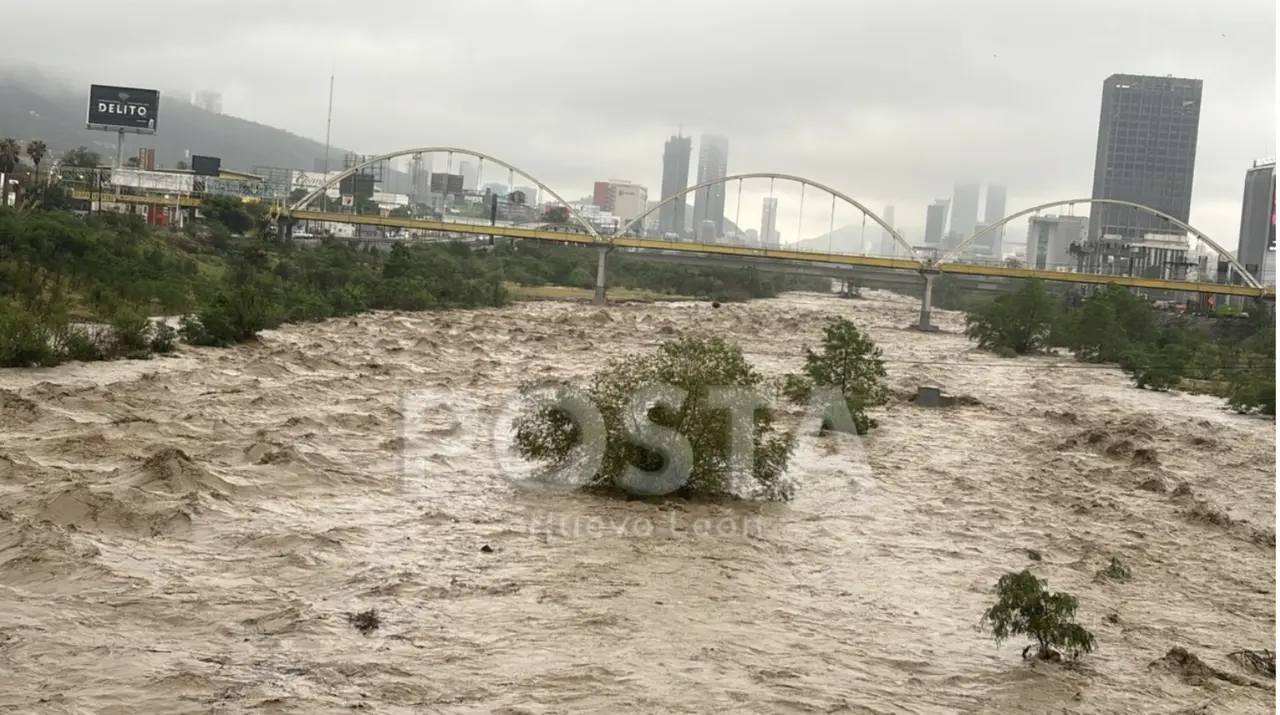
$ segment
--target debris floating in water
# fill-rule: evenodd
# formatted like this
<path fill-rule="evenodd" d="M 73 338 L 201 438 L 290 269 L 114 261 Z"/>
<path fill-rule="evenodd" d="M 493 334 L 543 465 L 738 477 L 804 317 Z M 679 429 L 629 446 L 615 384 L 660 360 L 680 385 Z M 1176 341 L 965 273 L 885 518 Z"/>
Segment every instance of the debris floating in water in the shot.
<path fill-rule="evenodd" d="M 367 635 L 380 628 L 381 620 L 376 610 L 372 608 L 359 613 L 349 614 L 347 617 L 350 624 L 363 635 Z"/>

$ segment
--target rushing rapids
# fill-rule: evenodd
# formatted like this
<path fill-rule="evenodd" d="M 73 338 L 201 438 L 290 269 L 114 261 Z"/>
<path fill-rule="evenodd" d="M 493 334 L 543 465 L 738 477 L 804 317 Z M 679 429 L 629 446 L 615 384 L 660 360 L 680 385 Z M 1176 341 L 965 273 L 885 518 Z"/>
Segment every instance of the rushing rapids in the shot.
<path fill-rule="evenodd" d="M 1232 651 L 1272 647 L 1275 629 L 1275 426 L 1271 420 L 1230 414 L 1214 398 L 1138 391 L 1120 373 L 1051 356 L 1005 360 L 971 350 L 957 313 L 936 316 L 949 333 L 926 335 L 901 329 L 914 318 L 915 302 L 882 294 L 860 301 L 790 294 L 779 299 L 713 308 L 708 304 L 615 305 L 603 310 L 553 302 L 469 312 L 373 315 L 284 329 L 236 350 L 185 349 L 175 358 L 0 373 L 0 709 L 32 713 L 379 712 L 539 713 L 952 712 L 1275 712 L 1273 684 L 1202 683 L 1161 659 L 1176 646 L 1225 671 Z M 799 491 L 793 503 L 763 507 L 675 503 L 654 505 L 517 489 L 490 442 L 503 402 L 524 379 L 586 377 L 608 357 L 644 350 L 688 330 L 732 335 L 768 376 L 796 370 L 827 316 L 840 312 L 868 328 L 884 350 L 895 399 L 862 444 L 810 439 L 791 460 Z M 1026 567 L 1080 598 L 1080 621 L 1096 634 L 1100 648 L 1078 667 L 1024 662 L 1021 641 L 997 646 L 976 627 L 999 575 Z M 927 409 L 900 399 L 928 381 L 966 398 L 950 409 Z M 1133 568 L 1123 584 L 1095 577 L 1113 555 Z"/>

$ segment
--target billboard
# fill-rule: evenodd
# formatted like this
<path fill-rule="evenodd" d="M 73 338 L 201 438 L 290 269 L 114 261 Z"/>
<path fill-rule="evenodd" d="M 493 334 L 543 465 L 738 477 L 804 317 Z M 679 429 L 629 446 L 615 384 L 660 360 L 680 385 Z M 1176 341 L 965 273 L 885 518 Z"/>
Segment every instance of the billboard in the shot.
<path fill-rule="evenodd" d="M 220 175 L 220 158 L 200 155 L 193 155 L 191 158 L 191 169 L 194 174 L 204 176 L 211 176 L 216 177 Z"/>
<path fill-rule="evenodd" d="M 356 173 L 340 180 L 339 185 L 339 193 L 344 196 L 359 196 L 367 199 L 371 198 L 375 190 L 375 181 L 373 176 L 362 173 Z"/>
<path fill-rule="evenodd" d="M 432 193 L 441 194 L 459 195 L 463 193 L 465 181 L 464 176 L 460 174 L 443 174 L 434 172 L 430 174 L 429 184 L 429 188 Z"/>
<path fill-rule="evenodd" d="M 155 191 L 178 193 L 192 193 L 196 190 L 195 183 L 195 177 L 189 174 L 150 171 L 135 169 L 114 169 L 110 173 L 105 183 L 112 186 L 134 188 Z"/>
<path fill-rule="evenodd" d="M 159 105 L 159 92 L 155 90 L 101 85 L 91 85 L 89 93 L 86 123 L 90 128 L 123 130 L 127 132 L 152 134 L 156 131 Z"/>

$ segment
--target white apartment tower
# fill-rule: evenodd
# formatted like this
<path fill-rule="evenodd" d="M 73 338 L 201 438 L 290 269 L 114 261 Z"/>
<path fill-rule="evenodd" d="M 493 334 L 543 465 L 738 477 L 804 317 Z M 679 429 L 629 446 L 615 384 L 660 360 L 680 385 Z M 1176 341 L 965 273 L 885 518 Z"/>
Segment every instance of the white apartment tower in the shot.
<path fill-rule="evenodd" d="M 762 202 L 762 215 L 759 239 L 762 246 L 775 248 L 779 246 L 779 235 L 776 228 L 777 218 L 778 199 L 774 197 L 765 197 Z"/>

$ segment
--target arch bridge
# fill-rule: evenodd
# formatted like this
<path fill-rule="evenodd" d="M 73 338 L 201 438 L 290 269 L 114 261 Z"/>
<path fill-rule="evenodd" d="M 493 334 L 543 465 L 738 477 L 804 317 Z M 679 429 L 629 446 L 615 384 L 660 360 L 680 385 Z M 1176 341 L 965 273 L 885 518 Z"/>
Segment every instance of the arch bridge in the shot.
<path fill-rule="evenodd" d="M 372 157 L 335 175 L 286 208 L 279 219 L 306 220 L 418 229 L 448 235 L 469 236 L 484 235 L 589 245 L 599 248 L 595 302 L 605 302 L 606 252 L 615 247 L 720 256 L 887 268 L 918 271 L 926 281 L 918 328 L 933 330 L 930 320 L 933 282 L 939 274 L 949 273 L 1096 284 L 1114 283 L 1133 287 L 1250 296 L 1274 299 L 1275 288 L 1265 288 L 1217 243 L 1201 231 L 1165 213 L 1137 203 L 1112 199 L 1076 198 L 1045 203 L 1016 212 L 966 238 L 939 257 L 921 257 L 905 238 L 882 218 L 859 201 L 823 183 L 797 175 L 769 172 L 735 174 L 696 184 L 666 198 L 620 226 L 617 232 L 607 237 L 600 234 L 593 224 L 550 186 L 515 165 L 481 152 L 451 146 L 428 146 L 402 150 Z M 1155 215 L 1198 237 L 1229 262 L 1245 282 L 1246 286 L 1127 276 L 1062 272 L 956 262 L 961 252 L 979 238 L 1019 218 L 1050 208 L 1084 203 L 1129 206 Z M 902 247 L 909 258 L 841 254 L 665 240 L 631 235 L 648 216 L 696 191 L 738 180 L 738 213 L 741 201 L 741 182 L 751 178 L 800 183 L 802 212 L 805 188 L 815 188 L 832 196 L 832 224 L 837 200 L 858 209 Z M 368 167 L 400 157 L 429 153 L 463 154 L 507 169 L 511 176 L 520 175 L 568 210 L 571 224 L 545 224 L 537 228 L 463 223 L 449 221 L 361 215 L 307 209 L 309 205 L 332 187 Z"/>
<path fill-rule="evenodd" d="M 870 218 L 894 239 L 896 243 L 905 249 L 907 255 L 914 255 L 915 251 L 900 233 L 874 212 L 861 203 L 836 189 L 822 183 L 797 175 L 769 172 L 759 172 L 730 175 L 706 181 L 686 188 L 658 202 L 624 224 L 619 228 L 617 235 L 626 236 L 637 226 L 642 226 L 646 217 L 677 201 L 683 201 L 688 194 L 718 185 L 727 184 L 734 181 L 739 182 L 738 201 L 738 215 L 741 208 L 741 182 L 748 179 L 768 179 L 772 182 L 779 180 L 798 183 L 802 186 L 800 209 L 803 213 L 804 198 L 803 187 L 812 187 L 832 196 L 833 207 L 837 199 L 861 211 L 865 218 Z M 832 223 L 834 224 L 834 210 L 832 210 Z M 835 233 L 833 224 L 830 232 Z"/>

